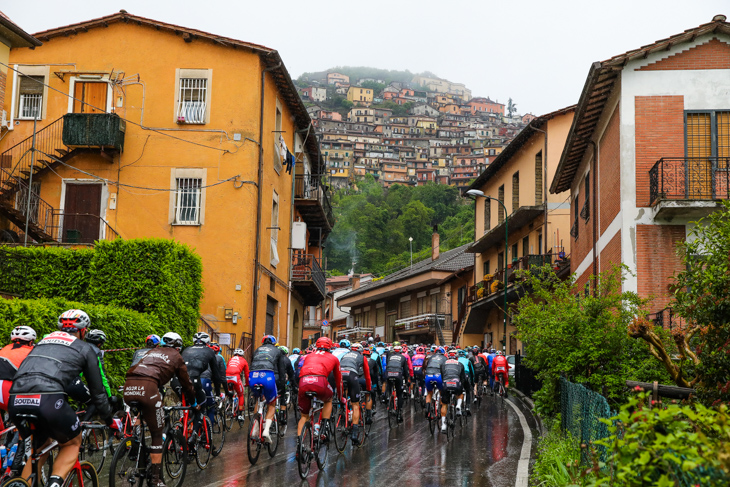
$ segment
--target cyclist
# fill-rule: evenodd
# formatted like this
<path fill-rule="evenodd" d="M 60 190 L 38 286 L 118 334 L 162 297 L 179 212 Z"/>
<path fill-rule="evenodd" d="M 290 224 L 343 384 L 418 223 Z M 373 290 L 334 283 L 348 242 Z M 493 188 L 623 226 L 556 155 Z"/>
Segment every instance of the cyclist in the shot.
<path fill-rule="evenodd" d="M 364 380 L 364 389 L 369 392 L 372 386 L 369 368 L 365 363 L 365 359 L 362 354 L 363 348 L 361 344 L 357 343 L 351 346 L 351 351 L 343 355 L 340 361 L 340 367 L 343 380 L 343 385 L 347 384 L 348 395 L 353 408 L 352 421 L 352 439 L 353 445 L 357 446 L 359 433 L 359 423 L 361 411 L 360 402 L 361 380 Z M 371 409 L 371 404 L 366 404 L 367 409 Z"/>
<path fill-rule="evenodd" d="M 402 413 L 404 382 L 408 382 L 410 378 L 410 372 L 407 359 L 402 353 L 402 348 L 399 342 L 395 342 L 392 352 L 388 353 L 386 370 L 387 386 L 386 399 L 393 393 L 391 389 L 393 381 L 396 388 L 398 415 L 397 419 L 398 423 L 403 423 Z"/>
<path fill-rule="evenodd" d="M 211 423 L 211 425 L 215 423 L 215 406 L 219 396 L 222 398 L 225 393 L 218 394 L 213 397 L 212 376 L 212 370 L 209 366 L 201 375 L 201 382 L 206 395 L 206 400 L 207 414 Z M 211 341 L 208 345 L 215 354 L 216 364 L 221 378 L 225 379 L 227 366 L 225 360 L 220 352 L 220 344 Z"/>
<path fill-rule="evenodd" d="M 31 327 L 25 326 L 17 326 L 12 330 L 10 335 L 11 343 L 7 345 L 0 350 L 0 409 L 4 411 L 8 410 L 8 400 L 10 389 L 19 366 L 31 351 L 34 347 L 34 343 L 37 337 L 36 333 Z"/>
<path fill-rule="evenodd" d="M 493 361 L 496 356 L 496 349 L 489 349 L 491 350 L 485 351 L 487 359 L 488 384 L 492 395 L 494 394 L 494 378 L 492 369 Z"/>
<path fill-rule="evenodd" d="M 268 404 L 262 437 L 266 443 L 271 443 L 270 429 L 274 416 L 276 407 L 275 403 L 279 390 L 284 390 L 284 382 L 286 375 L 286 365 L 287 359 L 275 345 L 277 341 L 273 335 L 265 335 L 262 339 L 262 345 L 255 351 L 250 369 L 249 387 L 261 386 L 264 397 Z M 259 400 L 258 393 L 254 388 L 254 400 Z"/>
<path fill-rule="evenodd" d="M 484 378 L 486 371 L 486 365 L 483 358 L 480 356 L 478 347 L 474 345 L 474 348 L 469 350 L 468 359 L 471 363 L 472 367 L 474 371 L 474 383 L 476 387 L 481 387 L 483 382 L 486 379 Z M 475 395 L 473 402 L 477 403 L 477 398 Z"/>
<path fill-rule="evenodd" d="M 329 421 L 332 411 L 332 398 L 336 389 L 338 397 L 342 397 L 343 393 L 342 379 L 339 361 L 329 352 L 332 348 L 332 341 L 326 337 L 320 337 L 316 343 L 316 351 L 307 355 L 300 369 L 300 378 L 298 398 L 298 406 L 301 413 L 301 417 L 297 426 L 297 453 L 299 450 L 301 433 L 305 422 L 309 420 L 309 414 L 311 406 L 311 399 L 305 393 L 313 391 L 324 404 L 321 414 L 321 426 L 320 430 L 324 436 L 324 441 L 329 441 Z M 331 374 L 334 379 L 334 389 L 328 378 Z"/>
<path fill-rule="evenodd" d="M 341 360 L 342 356 L 349 352 L 351 344 L 349 340 L 344 339 L 339 342 L 339 347 L 332 351 L 332 354 L 339 360 Z"/>
<path fill-rule="evenodd" d="M 195 400 L 195 391 L 189 377 L 186 365 L 179 351 L 182 347 L 182 339 L 177 333 L 169 332 L 162 336 L 162 347 L 149 351 L 134 365 L 127 372 L 124 387 L 124 400 L 128 404 L 134 401 L 139 404 L 140 411 L 148 427 L 151 437 L 150 455 L 151 461 L 151 476 L 149 486 L 154 487 L 165 487 L 161 475 L 164 417 L 161 401 L 160 388 L 174 377 L 178 379 L 188 403 L 199 409 Z"/>
<path fill-rule="evenodd" d="M 109 376 L 106 372 L 104 360 L 104 352 L 101 348 L 107 340 L 107 335 L 101 330 L 93 329 L 86 332 L 85 341 L 91 344 L 96 351 L 104 384 L 108 397 L 113 397 L 113 394 L 107 378 Z"/>
<path fill-rule="evenodd" d="M 426 400 L 427 405 L 425 413 L 425 416 L 428 417 L 429 404 L 432 402 L 433 395 L 434 381 L 440 392 L 442 389 L 442 385 L 441 366 L 447 359 L 443 348 L 437 348 L 434 352 L 426 361 L 423 368 L 427 393 Z"/>
<path fill-rule="evenodd" d="M 145 342 L 145 348 L 142 348 L 135 351 L 132 360 L 131 367 L 137 364 L 142 357 L 149 351 L 159 346 L 161 342 L 161 340 L 159 336 L 155 334 L 151 334 L 146 337 Z"/>
<path fill-rule="evenodd" d="M 466 381 L 463 385 L 465 390 L 466 396 L 465 410 L 467 415 L 471 417 L 470 404 L 474 390 L 475 378 L 476 374 L 471 362 L 467 357 L 466 349 L 457 349 L 457 359 L 463 366 L 465 370 Z"/>
<path fill-rule="evenodd" d="M 416 348 L 415 353 L 412 358 L 413 373 L 415 385 L 414 390 L 418 391 L 419 385 L 425 393 L 423 367 L 426 357 L 425 352 L 425 348 L 421 346 Z"/>
<path fill-rule="evenodd" d="M 193 385 L 195 392 L 195 398 L 198 404 L 202 406 L 207 403 L 207 395 L 204 389 L 202 378 L 203 373 L 210 367 L 211 372 L 211 376 L 214 383 L 216 395 L 220 395 L 220 391 L 225 376 L 221 376 L 215 352 L 208 345 L 210 338 L 208 334 L 204 332 L 196 332 L 193 337 L 193 345 L 184 349 L 182 353 L 182 357 L 187 367 L 189 377 Z M 193 424 L 194 426 L 193 431 L 198 432 L 203 420 L 203 408 L 195 412 Z M 195 440 L 194 435 L 190 438 L 191 448 L 195 448 Z M 212 436 L 212 432 L 209 432 L 209 436 Z"/>
<path fill-rule="evenodd" d="M 234 350 L 233 357 L 228 363 L 226 370 L 226 378 L 229 388 L 238 396 L 238 405 L 237 418 L 239 422 L 244 420 L 245 399 L 244 386 L 249 386 L 249 367 L 248 363 L 244 357 L 244 350 L 238 348 Z"/>
<path fill-rule="evenodd" d="M 278 347 L 283 354 L 285 359 L 286 377 L 284 384 L 288 384 L 290 388 L 290 394 L 296 394 L 296 390 L 298 385 L 295 381 L 295 375 L 293 366 L 288 357 L 289 351 L 287 347 L 282 345 Z M 286 396 L 283 392 L 279 397 L 280 411 L 280 416 L 279 421 L 284 427 L 287 423 L 287 407 Z M 282 392 L 286 389 L 282 388 Z"/>
<path fill-rule="evenodd" d="M 81 440 L 80 421 L 72 407 L 68 403 L 65 391 L 66 386 L 82 373 L 88 382 L 94 406 L 107 425 L 119 431 L 122 422 L 112 418 L 110 405 L 104 387 L 96 353 L 90 344 L 84 342 L 83 338 L 90 323 L 89 316 L 81 310 L 74 309 L 64 312 L 58 319 L 59 331 L 49 334 L 35 346 L 19 367 L 11 388 L 8 410 L 22 437 L 28 437 L 32 431 L 23 425 L 21 415 L 36 415 L 34 433 L 41 444 L 51 437 L 58 441 L 60 449 L 55 457 L 51 475 L 46 483 L 46 487 L 61 487 L 78 457 Z"/>
<path fill-rule="evenodd" d="M 449 357 L 441 365 L 441 376 L 443 385 L 441 410 L 442 424 L 441 429 L 442 433 L 446 433 L 446 416 L 452 393 L 457 395 L 456 414 L 458 416 L 462 415 L 461 407 L 463 399 L 464 386 L 467 382 L 465 370 L 463 365 L 457 358 L 457 352 L 453 350 L 449 352 Z"/>
<path fill-rule="evenodd" d="M 492 370 L 495 382 L 501 378 L 503 384 L 505 389 L 505 398 L 507 395 L 507 389 L 509 385 L 508 374 L 509 366 L 507 360 L 502 351 L 498 351 L 492 363 Z"/>
<path fill-rule="evenodd" d="M 369 409 L 366 409 L 365 424 L 372 424 L 372 417 L 375 413 L 376 407 L 375 395 L 379 389 L 380 383 L 382 379 L 382 373 L 380 361 L 372 358 L 372 351 L 368 348 L 364 348 L 362 353 L 368 365 L 371 381 L 371 393 L 369 399 Z"/>

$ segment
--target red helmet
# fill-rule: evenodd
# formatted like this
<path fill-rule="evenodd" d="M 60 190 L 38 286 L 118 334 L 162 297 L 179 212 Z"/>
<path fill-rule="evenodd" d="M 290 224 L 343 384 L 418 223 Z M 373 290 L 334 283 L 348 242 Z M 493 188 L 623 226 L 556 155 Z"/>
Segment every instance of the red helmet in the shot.
<path fill-rule="evenodd" d="M 448 357 L 452 358 L 456 358 L 457 357 L 457 353 L 456 349 L 453 349 L 448 352 Z"/>
<path fill-rule="evenodd" d="M 364 348 L 362 351 L 363 356 L 369 357 L 370 356 L 371 356 L 372 351 L 368 348 Z"/>
<path fill-rule="evenodd" d="M 333 344 L 330 338 L 326 337 L 321 337 L 317 340 L 315 345 L 317 349 L 331 350 L 333 346 Z"/>
<path fill-rule="evenodd" d="M 425 354 L 425 348 L 423 347 L 418 347 L 416 350 L 417 354 Z"/>

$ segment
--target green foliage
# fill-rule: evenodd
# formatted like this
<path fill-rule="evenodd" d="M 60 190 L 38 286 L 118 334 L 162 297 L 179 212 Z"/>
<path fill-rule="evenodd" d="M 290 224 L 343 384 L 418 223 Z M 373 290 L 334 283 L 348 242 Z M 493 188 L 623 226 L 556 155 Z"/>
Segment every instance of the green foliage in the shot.
<path fill-rule="evenodd" d="M 415 74 L 407 70 L 390 70 L 370 67 L 336 66 L 325 71 L 317 72 L 305 72 L 299 78 L 300 80 L 307 79 L 325 79 L 327 72 L 338 72 L 349 76 L 352 84 L 356 83 L 358 79 L 365 78 L 370 78 L 383 80 L 387 84 L 395 81 L 407 84 L 410 84 Z M 425 71 L 420 75 L 437 78 L 437 76 L 431 72 Z"/>
<path fill-rule="evenodd" d="M 536 453 L 536 458 L 531 479 L 531 485 L 542 487 L 560 487 L 574 484 L 580 476 L 580 464 L 581 452 L 579 442 L 568 433 L 561 433 L 559 420 L 551 420 L 547 426 L 548 433 L 539 440 Z"/>
<path fill-rule="evenodd" d="M 174 331 L 187 338 L 194 332 L 197 326 L 199 303 L 202 296 L 202 263 L 199 256 L 188 247 L 175 241 L 159 239 L 124 240 L 118 239 L 110 242 L 100 242 L 96 245 L 91 271 L 92 276 L 88 293 L 91 302 L 122 306 L 136 311 L 155 314 L 169 331 Z"/>
<path fill-rule="evenodd" d="M 413 102 L 407 102 L 401 105 L 389 100 L 377 105 L 373 105 L 374 108 L 381 108 L 388 109 L 392 110 L 392 116 L 403 116 L 407 115 L 409 111 L 413 106 Z"/>
<path fill-rule="evenodd" d="M 441 249 L 447 250 L 471 241 L 474 235 L 473 207 L 462 199 L 457 188 L 444 185 L 429 184 L 418 187 L 395 185 L 386 190 L 369 175 L 357 181 L 355 190 L 341 190 L 333 196 L 333 204 L 338 222 L 328 240 L 325 252 L 329 268 L 338 272 L 346 273 L 351 269 L 353 261 L 357 262 L 356 272 L 371 272 L 379 275 L 391 272 L 410 264 L 410 253 L 409 236 L 414 239 L 412 245 L 415 262 L 430 255 L 432 225 L 439 225 Z"/>
<path fill-rule="evenodd" d="M 152 333 L 162 334 L 167 330 L 154 315 L 144 314 L 114 306 L 86 304 L 57 298 L 55 299 L 24 299 L 0 300 L 0 337 L 7 338 L 14 327 L 21 325 L 31 326 L 40 338 L 46 334 L 57 330 L 57 321 L 60 314 L 69 309 L 81 309 L 89 314 L 93 329 L 102 329 L 108 338 L 104 348 L 129 348 L 142 346 L 144 337 Z M 106 369 L 113 387 L 118 387 L 123 385 L 126 372 L 131 361 L 133 350 L 124 352 L 112 352 L 107 354 L 105 362 Z"/>
<path fill-rule="evenodd" d="M 375 96 L 376 96 L 388 85 L 372 81 L 365 81 L 360 84 L 361 88 L 371 89 L 374 95 Z"/>
<path fill-rule="evenodd" d="M 609 454 L 605 464 L 595 457 L 584 484 L 594 486 L 692 486 L 697 485 L 712 486 L 727 485 L 730 481 L 730 417 L 726 406 L 716 409 L 710 409 L 698 404 L 693 406 L 672 404 L 656 408 L 649 408 L 649 394 L 631 400 L 621 408 L 620 414 L 610 420 L 602 420 L 609 426 L 610 436 L 595 443 L 607 447 Z"/>
<path fill-rule="evenodd" d="M 620 403 L 625 400 L 625 380 L 666 382 L 668 378 L 666 373 L 650 356 L 647 344 L 630 338 L 626 332 L 632 319 L 639 311 L 643 303 L 635 293 L 621 292 L 622 268 L 615 268 L 600 275 L 597 279 L 598 290 L 595 296 L 585 296 L 583 289 L 576 286 L 573 280 L 561 281 L 548 266 L 532 273 L 526 273 L 525 285 L 532 291 L 519 301 L 513 319 L 517 327 L 519 339 L 529 344 L 526 363 L 535 370 L 543 385 L 534 397 L 539 412 L 544 415 L 554 414 L 559 408 L 559 379 L 562 374 L 570 381 L 580 383 L 604 396 L 611 402 Z"/>
<path fill-rule="evenodd" d="M 0 250 L 0 254 L 4 254 L 0 268 L 0 291 L 5 293 L 29 298 L 34 297 L 58 297 L 71 300 L 85 301 L 90 277 L 90 264 L 94 254 L 93 250 L 87 249 L 70 250 L 65 248 L 47 247 L 5 247 Z"/>

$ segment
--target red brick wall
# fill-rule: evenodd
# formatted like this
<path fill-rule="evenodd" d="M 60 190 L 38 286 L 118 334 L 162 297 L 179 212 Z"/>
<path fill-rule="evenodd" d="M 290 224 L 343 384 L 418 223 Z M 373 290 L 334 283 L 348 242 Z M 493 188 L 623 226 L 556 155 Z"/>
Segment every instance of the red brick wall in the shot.
<path fill-rule="evenodd" d="M 667 58 L 660 60 L 638 69 L 636 71 L 671 70 L 712 69 L 730 69 L 730 45 L 716 39 L 711 39 L 710 41 L 673 55 Z"/>
<path fill-rule="evenodd" d="M 593 269 L 591 265 L 581 276 L 577 278 L 576 283 L 576 289 L 581 293 L 585 293 L 585 286 L 589 283 L 589 293 L 592 292 L 592 288 L 593 284 L 591 283 L 589 278 L 592 274 Z"/>
<path fill-rule="evenodd" d="M 651 310 L 657 310 L 662 309 L 668 305 L 670 301 L 668 286 L 673 282 L 671 277 L 683 269 L 682 259 L 677 252 L 677 244 L 686 240 L 685 225 L 636 225 L 636 242 L 638 293 L 642 298 L 655 297 L 650 306 Z"/>
<path fill-rule="evenodd" d="M 578 219 L 578 238 L 574 239 L 570 236 L 571 261 L 571 271 L 574 272 L 588 254 L 592 251 L 593 233 L 592 221 L 590 218 L 587 222 L 579 216 Z M 581 181 L 579 187 L 578 201 L 571 200 L 570 220 L 572 225 L 574 221 L 576 202 L 577 204 L 579 213 L 582 209 L 585 201 L 585 177 L 581 175 Z M 592 176 L 590 184 L 591 188 L 590 191 L 594 191 Z M 591 217 L 593 217 L 593 209 L 591 206 Z"/>
<path fill-rule="evenodd" d="M 622 263 L 621 250 L 621 231 L 619 230 L 615 236 L 611 240 L 603 249 L 600 254 L 599 267 L 599 272 L 603 272 L 611 269 L 613 265 L 619 265 Z"/>
<path fill-rule="evenodd" d="M 684 103 L 683 96 L 635 96 L 635 128 L 636 170 L 636 207 L 646 207 L 650 206 L 649 195 L 649 171 L 658 160 L 663 157 L 684 157 Z"/>
<path fill-rule="evenodd" d="M 600 224 L 599 234 L 603 234 L 620 211 L 620 136 L 620 121 L 618 105 L 610 119 L 599 145 L 600 156 L 599 165 L 599 184 L 600 188 L 599 203 Z"/>

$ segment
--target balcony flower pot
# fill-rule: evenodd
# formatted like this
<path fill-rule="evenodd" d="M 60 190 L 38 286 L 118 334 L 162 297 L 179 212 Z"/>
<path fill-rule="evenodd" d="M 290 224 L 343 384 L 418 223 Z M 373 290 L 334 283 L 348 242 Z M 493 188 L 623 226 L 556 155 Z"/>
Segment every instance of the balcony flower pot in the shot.
<path fill-rule="evenodd" d="M 484 287 L 479 287 L 477 290 L 477 298 L 480 299 L 484 297 L 485 289 Z"/>

